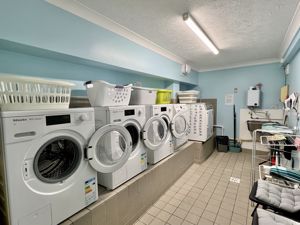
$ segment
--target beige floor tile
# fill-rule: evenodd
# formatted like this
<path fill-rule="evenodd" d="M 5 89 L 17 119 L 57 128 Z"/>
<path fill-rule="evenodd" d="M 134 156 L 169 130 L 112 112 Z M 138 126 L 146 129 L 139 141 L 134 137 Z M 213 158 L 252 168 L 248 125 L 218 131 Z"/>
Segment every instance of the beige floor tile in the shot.
<path fill-rule="evenodd" d="M 242 216 L 238 214 L 233 213 L 232 218 L 231 217 L 232 221 L 234 221 L 241 224 L 246 224 L 247 217 L 246 216 Z"/>
<path fill-rule="evenodd" d="M 216 217 L 215 224 L 222 225 L 230 225 L 231 220 L 227 218 L 223 217 L 219 215 Z"/>
<path fill-rule="evenodd" d="M 173 225 L 181 225 L 183 221 L 184 220 L 176 216 L 172 215 L 169 219 L 168 222 L 168 224 Z"/>
<path fill-rule="evenodd" d="M 182 224 L 183 225 L 193 225 L 193 224 L 185 220 L 184 220 Z"/>
<path fill-rule="evenodd" d="M 162 209 L 165 210 L 167 212 L 172 214 L 172 212 L 173 214 L 176 209 L 176 207 L 170 204 L 168 204 Z"/>
<path fill-rule="evenodd" d="M 205 210 L 202 215 L 201 218 L 204 218 L 213 222 L 214 222 L 216 217 L 216 213 L 215 213 Z"/>
<path fill-rule="evenodd" d="M 214 221 L 213 223 L 212 221 L 202 217 L 201 219 L 200 217 L 200 221 L 199 219 L 198 225 L 214 225 Z"/>
<path fill-rule="evenodd" d="M 248 197 L 251 187 L 250 181 L 251 163 L 251 154 L 243 152 L 239 154 L 229 153 L 222 153 L 214 152 L 204 163 L 192 165 L 165 193 L 139 220 L 136 225 L 146 224 L 163 225 L 161 224 L 176 225 L 193 225 L 197 224 L 202 225 L 251 225 L 252 218 L 250 216 L 253 209 L 250 205 Z M 241 183 L 237 184 L 229 181 L 230 177 L 237 177 L 241 179 Z"/>
<path fill-rule="evenodd" d="M 177 208 L 173 214 L 174 215 L 182 219 L 184 219 L 188 213 L 189 212 L 180 208 Z"/>
<path fill-rule="evenodd" d="M 208 204 L 205 209 L 207 211 L 209 211 L 213 213 L 217 214 L 219 210 L 219 205 L 214 205 Z"/>
<path fill-rule="evenodd" d="M 149 209 L 148 209 L 147 213 L 153 216 L 155 216 L 162 210 L 157 208 L 158 207 L 153 206 Z"/>
<path fill-rule="evenodd" d="M 171 215 L 171 214 L 167 212 L 162 210 L 163 211 L 160 211 L 156 217 L 157 218 L 163 221 L 167 222 Z"/>
<path fill-rule="evenodd" d="M 218 216 L 219 215 L 226 218 L 231 219 L 232 215 L 232 211 L 221 208 L 220 208 L 218 212 Z"/>
<path fill-rule="evenodd" d="M 180 205 L 181 201 L 177 199 L 174 198 L 170 200 L 169 203 L 170 204 L 176 207 L 178 207 Z"/>
<path fill-rule="evenodd" d="M 146 225 L 140 221 L 138 221 L 133 224 L 135 225 Z"/>
<path fill-rule="evenodd" d="M 152 225 L 165 225 L 165 222 L 162 221 L 156 218 L 149 224 Z"/>
<path fill-rule="evenodd" d="M 190 212 L 189 212 L 185 219 L 187 221 L 193 224 L 197 224 L 200 218 L 200 216 L 194 214 Z"/>
<path fill-rule="evenodd" d="M 201 216 L 203 214 L 204 208 L 200 208 L 195 206 L 193 206 L 190 210 L 189 212 L 193 213 L 198 216 Z"/>
<path fill-rule="evenodd" d="M 205 202 L 200 199 L 196 200 L 198 201 L 194 201 L 196 202 L 192 205 L 194 206 L 202 208 L 205 208 L 207 204 L 207 202 Z"/>
<path fill-rule="evenodd" d="M 163 209 L 167 203 L 163 201 L 159 200 L 153 205 L 156 207 L 160 209 Z"/>
<path fill-rule="evenodd" d="M 150 224 L 151 222 L 154 218 L 153 216 L 147 213 L 145 214 L 138 220 L 145 224 Z"/>
<path fill-rule="evenodd" d="M 178 207 L 184 210 L 189 211 L 192 206 L 192 204 L 188 203 L 182 202 Z"/>
<path fill-rule="evenodd" d="M 177 193 L 174 195 L 174 199 L 175 198 L 182 201 L 182 200 L 187 196 L 181 193 Z"/>

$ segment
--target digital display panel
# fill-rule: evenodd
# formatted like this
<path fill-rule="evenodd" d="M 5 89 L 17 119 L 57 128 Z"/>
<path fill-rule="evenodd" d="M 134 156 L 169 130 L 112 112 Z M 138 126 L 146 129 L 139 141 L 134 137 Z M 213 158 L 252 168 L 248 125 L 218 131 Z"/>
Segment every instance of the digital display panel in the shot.
<path fill-rule="evenodd" d="M 130 116 L 135 114 L 134 109 L 130 110 L 125 110 L 125 116 Z"/>
<path fill-rule="evenodd" d="M 47 126 L 56 125 L 70 123 L 71 121 L 70 115 L 57 115 L 53 116 L 46 116 L 46 124 Z"/>

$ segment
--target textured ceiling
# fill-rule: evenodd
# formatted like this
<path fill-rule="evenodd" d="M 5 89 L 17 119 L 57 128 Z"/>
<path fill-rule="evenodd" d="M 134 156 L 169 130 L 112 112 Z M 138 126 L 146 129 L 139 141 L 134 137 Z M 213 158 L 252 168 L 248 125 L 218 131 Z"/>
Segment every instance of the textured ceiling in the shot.
<path fill-rule="evenodd" d="M 109 18 L 119 24 L 140 35 L 180 57 L 184 58 L 188 64 L 199 70 L 207 70 L 246 64 L 254 62 L 265 61 L 279 59 L 279 51 L 287 29 L 291 21 L 297 6 L 299 0 L 109 0 L 76 0 L 85 6 Z M 182 20 L 182 13 L 189 11 L 221 51 L 219 55 L 213 55 L 189 29 Z"/>

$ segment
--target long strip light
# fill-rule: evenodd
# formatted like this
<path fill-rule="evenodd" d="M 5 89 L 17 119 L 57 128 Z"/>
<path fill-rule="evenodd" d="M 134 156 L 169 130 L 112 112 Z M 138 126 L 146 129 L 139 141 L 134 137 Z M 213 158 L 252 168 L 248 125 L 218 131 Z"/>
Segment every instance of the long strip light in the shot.
<path fill-rule="evenodd" d="M 188 26 L 203 42 L 215 55 L 219 54 L 219 51 L 215 45 L 209 38 L 197 23 L 189 13 L 184 13 L 183 15 L 183 19 Z"/>

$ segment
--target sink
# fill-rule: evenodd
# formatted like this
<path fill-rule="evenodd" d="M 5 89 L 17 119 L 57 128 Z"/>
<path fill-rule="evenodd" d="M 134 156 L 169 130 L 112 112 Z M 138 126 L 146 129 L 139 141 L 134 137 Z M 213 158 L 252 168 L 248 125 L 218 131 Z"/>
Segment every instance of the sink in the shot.
<path fill-rule="evenodd" d="M 280 125 L 280 123 L 271 121 L 254 120 L 253 120 L 248 120 L 247 123 L 248 130 L 252 133 L 254 130 L 261 129 L 263 124 L 267 123 L 271 124 Z"/>
<path fill-rule="evenodd" d="M 248 120 L 247 123 L 248 130 L 250 131 L 252 137 L 252 133 L 254 130 L 261 129 L 263 124 L 267 124 L 265 123 L 271 124 L 280 125 L 280 123 L 271 121 L 254 120 Z M 260 136 L 269 134 L 267 133 L 257 132 L 256 141 L 259 142 L 260 140 Z"/>

